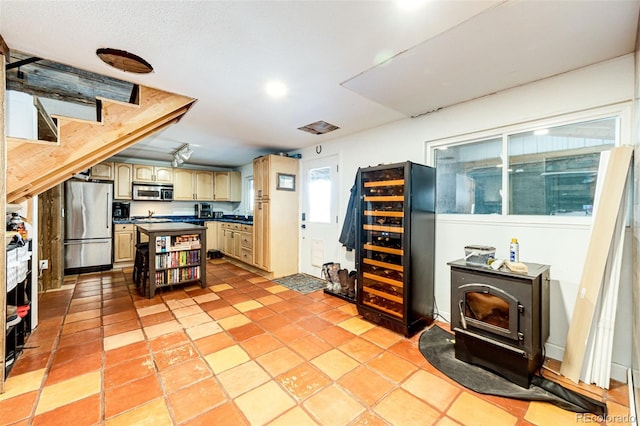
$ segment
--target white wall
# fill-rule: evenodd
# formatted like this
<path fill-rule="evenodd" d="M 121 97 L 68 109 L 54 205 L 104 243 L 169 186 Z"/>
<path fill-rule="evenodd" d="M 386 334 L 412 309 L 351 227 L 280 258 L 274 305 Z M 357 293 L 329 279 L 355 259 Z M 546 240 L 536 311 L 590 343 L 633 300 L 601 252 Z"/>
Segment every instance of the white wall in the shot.
<path fill-rule="evenodd" d="M 304 159 L 322 157 L 338 153 L 340 165 L 340 217 L 344 218 L 346 207 L 357 169 L 382 163 L 410 161 L 428 164 L 429 157 L 426 142 L 437 142 L 442 139 L 514 125 L 631 101 L 634 94 L 634 55 L 623 57 L 441 110 L 415 119 L 406 119 L 366 131 L 322 143 L 321 154 L 317 154 L 315 145 L 299 151 Z M 462 257 L 464 246 L 470 244 L 495 245 L 498 257 L 504 257 L 511 237 L 520 239 L 521 260 L 551 265 L 551 334 L 547 344 L 547 355 L 561 360 L 591 230 L 588 221 L 576 224 L 556 223 L 541 218 L 532 223 L 519 219 L 499 217 L 464 217 L 438 216 L 436 222 L 436 263 L 435 286 L 436 303 L 441 314 L 448 318 L 450 282 L 448 262 Z M 625 370 L 631 364 L 630 327 L 618 327 L 615 339 L 614 370 L 611 375 L 617 380 L 626 381 Z M 629 253 L 626 258 L 620 299 L 624 306 L 620 306 L 618 318 L 630 320 L 631 259 Z M 354 254 L 341 249 L 341 259 L 337 259 L 344 267 L 353 268 Z M 623 130 L 623 143 L 629 144 L 632 123 L 628 122 Z"/>

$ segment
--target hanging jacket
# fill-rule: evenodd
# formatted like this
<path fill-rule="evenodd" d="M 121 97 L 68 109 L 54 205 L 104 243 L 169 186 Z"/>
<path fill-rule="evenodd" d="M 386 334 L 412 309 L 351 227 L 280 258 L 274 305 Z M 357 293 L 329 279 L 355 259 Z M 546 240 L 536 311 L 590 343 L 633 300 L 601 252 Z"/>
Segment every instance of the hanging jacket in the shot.
<path fill-rule="evenodd" d="M 358 189 L 357 185 L 360 169 L 357 170 L 355 182 L 350 191 L 350 196 L 346 211 L 342 230 L 338 241 L 349 251 L 354 250 L 356 242 L 358 203 Z"/>

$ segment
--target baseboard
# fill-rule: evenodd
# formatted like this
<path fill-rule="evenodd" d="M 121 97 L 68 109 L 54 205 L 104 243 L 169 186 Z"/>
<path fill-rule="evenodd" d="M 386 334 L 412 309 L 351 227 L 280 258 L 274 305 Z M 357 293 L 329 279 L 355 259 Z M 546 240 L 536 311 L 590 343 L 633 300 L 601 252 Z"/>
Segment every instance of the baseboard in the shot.
<path fill-rule="evenodd" d="M 627 371 L 629 368 L 628 366 L 624 366 L 616 363 L 611 363 L 611 379 L 618 381 L 622 383 L 627 383 Z M 564 350 L 565 348 L 558 345 L 552 344 L 547 342 L 545 345 L 545 356 L 552 359 L 557 360 L 562 360 L 564 355 Z"/>

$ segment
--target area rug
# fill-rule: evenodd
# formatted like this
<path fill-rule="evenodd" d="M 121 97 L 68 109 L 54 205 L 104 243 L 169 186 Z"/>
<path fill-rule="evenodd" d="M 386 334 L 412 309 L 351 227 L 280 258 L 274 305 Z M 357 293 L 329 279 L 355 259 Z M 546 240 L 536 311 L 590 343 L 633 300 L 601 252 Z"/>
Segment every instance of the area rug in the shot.
<path fill-rule="evenodd" d="M 419 350 L 428 361 L 437 369 L 453 380 L 465 387 L 479 393 L 529 401 L 543 401 L 551 403 L 563 409 L 579 413 L 592 413 L 606 418 L 606 404 L 579 394 L 537 375 L 533 375 L 530 387 L 526 389 L 486 369 L 456 359 L 454 345 L 455 336 L 436 325 L 423 332 L 419 340 Z"/>
<path fill-rule="evenodd" d="M 307 294 L 319 290 L 326 288 L 327 281 L 307 274 L 300 273 L 271 280 L 288 288 L 299 292 L 303 294 Z"/>

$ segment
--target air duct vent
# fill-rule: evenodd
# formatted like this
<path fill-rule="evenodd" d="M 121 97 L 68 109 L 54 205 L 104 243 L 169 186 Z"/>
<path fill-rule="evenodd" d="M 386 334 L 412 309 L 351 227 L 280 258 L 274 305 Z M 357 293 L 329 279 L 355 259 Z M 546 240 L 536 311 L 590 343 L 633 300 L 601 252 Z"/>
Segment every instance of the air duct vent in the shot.
<path fill-rule="evenodd" d="M 321 134 L 325 134 L 335 130 L 339 129 L 339 127 L 331 124 L 324 121 L 319 121 L 312 123 L 297 129 L 317 135 Z"/>

